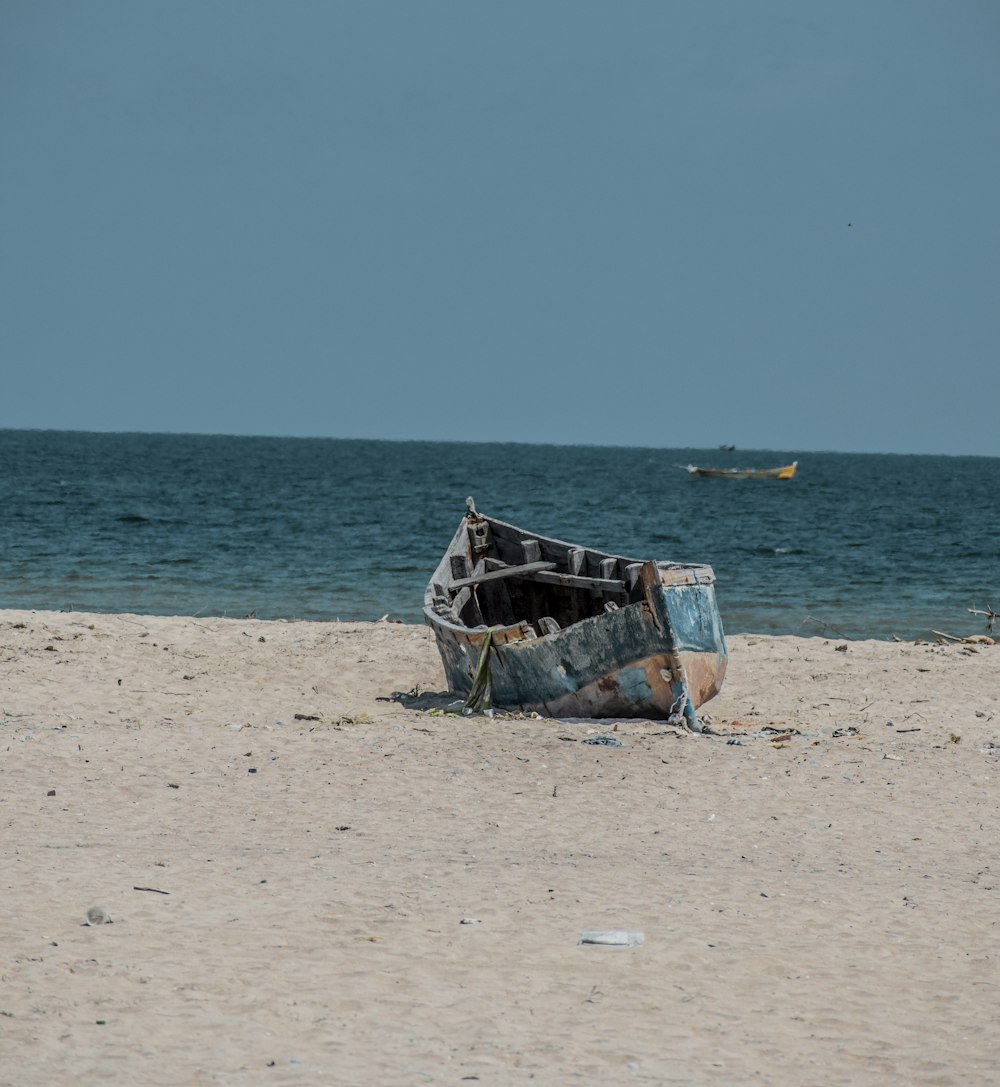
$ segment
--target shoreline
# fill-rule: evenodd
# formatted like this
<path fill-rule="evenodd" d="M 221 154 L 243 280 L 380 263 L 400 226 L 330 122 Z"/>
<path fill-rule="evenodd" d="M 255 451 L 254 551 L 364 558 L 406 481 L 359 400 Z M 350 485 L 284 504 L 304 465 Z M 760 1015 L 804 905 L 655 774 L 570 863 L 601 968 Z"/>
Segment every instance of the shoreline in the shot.
<path fill-rule="evenodd" d="M 55 654 L 46 661 L 70 667 L 62 673 L 51 672 L 44 685 L 71 686 L 85 677 L 93 683 L 80 700 L 82 710 L 104 694 L 100 709 L 112 715 L 137 706 L 191 716 L 217 692 L 205 679 L 225 677 L 231 686 L 226 695 L 263 720 L 268 707 L 281 720 L 285 699 L 325 703 L 329 715 L 364 704 L 368 714 L 422 708 L 412 698 L 407 706 L 390 701 L 392 693 L 419 690 L 442 701 L 449 698 L 431 628 L 388 618 L 372 621 L 173 616 L 121 613 L 0 609 L 0 634 L 6 635 L 8 664 L 16 661 L 20 640 L 29 656 L 39 652 L 38 641 L 50 636 L 42 651 Z M 932 674 L 945 685 L 936 697 L 941 720 L 961 720 L 962 703 L 979 696 L 996 703 L 988 686 L 1000 660 L 1000 648 L 984 636 L 945 636 L 937 641 L 889 639 L 855 640 L 819 635 L 726 634 L 731 662 L 720 694 L 702 707 L 706 716 L 724 723 L 745 715 L 768 716 L 768 710 L 747 709 L 746 680 L 761 670 L 769 684 L 764 699 L 756 692 L 749 702 L 770 707 L 770 716 L 793 713 L 822 722 L 834 720 L 821 700 L 806 698 L 801 688 L 816 682 L 833 682 L 846 712 L 866 714 L 858 720 L 865 725 L 875 714 L 874 705 L 907 704 L 905 683 Z M 152 673 L 161 685 L 180 677 L 175 690 L 159 692 L 154 684 L 133 690 L 123 680 L 107 699 L 110 671 L 102 678 L 93 669 L 111 669 L 110 649 L 119 657 L 122 671 L 158 664 Z M 850 676 L 860 668 L 872 683 L 879 668 L 886 674 L 886 693 L 867 706 L 868 699 L 846 697 Z M 368 655 L 352 661 L 347 647 L 356 640 Z M 250 688 L 243 684 L 258 664 L 270 679 L 256 678 Z M 202 660 L 199 674 L 187 674 L 184 659 Z M 167 655 L 158 661 L 142 650 L 159 648 Z M 941 671 L 939 658 L 960 664 Z M 296 682 L 305 690 L 293 695 Z"/>
<path fill-rule="evenodd" d="M 749 1081 L 993 1083 L 1000 1075 L 994 1031 L 998 812 L 993 796 L 1000 764 L 1000 646 L 837 641 L 820 637 L 733 635 L 723 692 L 701 709 L 715 735 L 697 737 L 652 721 L 566 722 L 499 714 L 491 719 L 441 713 L 443 675 L 430 629 L 408 624 L 201 618 L 0 610 L 0 805 L 7 906 L 0 923 L 9 960 L 1 1003 L 0 1084 L 55 1087 L 104 1078 L 158 1084 L 486 1082 Z M 580 945 L 583 930 L 643 931 L 641 947 L 607 948 Z M 83 925 L 90 907 L 105 909 L 114 924 Z M 604 734 L 622 746 L 586 745 Z"/>
<path fill-rule="evenodd" d="M 989 609 L 965 607 L 945 615 L 921 615 L 920 619 L 894 624 L 882 619 L 871 619 L 855 625 L 849 620 L 841 620 L 839 624 L 808 614 L 781 624 L 765 622 L 762 629 L 740 629 L 722 613 L 725 638 L 792 638 L 806 640 L 818 638 L 850 643 L 871 642 L 910 643 L 933 642 L 937 633 L 943 632 L 948 639 L 959 641 L 989 635 L 990 616 L 997 618 Z M 425 625 L 422 609 L 389 611 L 380 617 L 373 613 L 361 618 L 344 617 L 340 615 L 289 615 L 273 614 L 259 616 L 255 610 L 216 615 L 210 611 L 156 612 L 122 610 L 94 610 L 67 602 L 58 606 L 24 604 L 0 609 L 0 622 L 4 615 L 71 615 L 99 617 L 129 616 L 139 619 L 243 622 L 329 624 L 333 625 L 389 623 L 400 626 L 420 628 Z M 1000 625 L 991 635 L 1000 643 Z M 878 632 L 872 633 L 870 628 L 879 625 Z"/>

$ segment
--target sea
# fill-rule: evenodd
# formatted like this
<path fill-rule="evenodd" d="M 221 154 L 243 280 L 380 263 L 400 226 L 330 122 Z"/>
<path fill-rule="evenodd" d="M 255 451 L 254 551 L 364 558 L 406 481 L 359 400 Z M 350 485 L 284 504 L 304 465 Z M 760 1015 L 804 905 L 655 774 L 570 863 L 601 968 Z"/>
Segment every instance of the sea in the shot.
<path fill-rule="evenodd" d="M 283 438 L 0 429 L 0 608 L 172 615 L 421 622 L 423 590 L 472 496 L 480 510 L 538 533 L 634 558 L 706 563 L 715 568 L 717 600 L 726 632 L 853 638 L 931 638 L 933 630 L 959 637 L 988 631 L 984 612 L 1000 608 L 1000 457 L 851 454 L 794 450 L 737 450 Z M 684 465 L 771 467 L 798 460 L 793 481 L 699 479 L 688 475 Z"/>

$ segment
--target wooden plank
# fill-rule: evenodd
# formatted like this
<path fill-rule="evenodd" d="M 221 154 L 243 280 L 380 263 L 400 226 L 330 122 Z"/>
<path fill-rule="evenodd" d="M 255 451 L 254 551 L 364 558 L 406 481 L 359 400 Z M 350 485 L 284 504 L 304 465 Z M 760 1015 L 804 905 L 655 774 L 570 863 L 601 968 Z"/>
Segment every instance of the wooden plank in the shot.
<path fill-rule="evenodd" d="M 533 538 L 523 538 L 520 542 L 524 564 L 528 564 L 536 562 L 541 559 L 541 547 L 539 541 Z"/>
<path fill-rule="evenodd" d="M 598 578 L 567 573 L 556 569 L 557 564 L 553 562 L 544 562 L 510 566 L 497 559 L 486 558 L 486 566 L 489 571 L 504 576 L 521 576 L 528 580 L 571 588 L 588 589 L 600 592 L 624 592 L 627 586 L 623 580 L 612 578 Z M 461 586 L 465 581 L 454 582 L 453 586 Z M 618 560 L 604 560 L 615 565 Z"/>
<path fill-rule="evenodd" d="M 624 581 L 612 579 L 596 578 L 553 571 L 541 571 L 529 575 L 530 579 L 547 584 L 559 585 L 564 587 L 586 589 L 595 589 L 604 592 L 624 592 L 626 587 Z"/>
<path fill-rule="evenodd" d="M 473 594 L 473 589 L 472 585 L 467 585 L 458 592 L 452 604 L 452 609 L 456 622 L 463 622 L 470 627 L 475 627 L 484 624 L 484 619 L 477 600 Z M 463 619 L 462 612 L 471 602 L 470 615 Z"/>
<path fill-rule="evenodd" d="M 679 585 L 696 585 L 703 584 L 708 585 L 714 583 L 714 573 L 710 567 L 705 565 L 688 565 L 665 563 L 657 563 L 661 582 L 664 586 Z"/>
<path fill-rule="evenodd" d="M 571 548 L 568 553 L 568 569 L 570 574 L 579 575 L 583 574 L 586 567 L 586 550 L 582 548 Z"/>
<path fill-rule="evenodd" d="M 628 583 L 630 589 L 635 588 L 640 578 L 640 573 L 643 563 L 642 562 L 631 563 L 626 566 L 625 573 Z"/>
<path fill-rule="evenodd" d="M 553 562 L 544 562 L 540 561 L 514 566 L 504 566 L 488 572 L 485 571 L 450 583 L 450 589 L 454 591 L 465 586 L 514 577 L 532 576 L 541 572 L 550 571 L 557 565 Z"/>
<path fill-rule="evenodd" d="M 459 578 L 466 578 L 470 576 L 472 572 L 472 565 L 468 557 L 461 555 L 450 555 L 451 574 L 452 579 Z"/>
<path fill-rule="evenodd" d="M 482 559 L 489 550 L 490 542 L 490 535 L 488 523 L 483 520 L 469 524 L 468 531 L 469 542 L 472 554 L 478 559 Z"/>

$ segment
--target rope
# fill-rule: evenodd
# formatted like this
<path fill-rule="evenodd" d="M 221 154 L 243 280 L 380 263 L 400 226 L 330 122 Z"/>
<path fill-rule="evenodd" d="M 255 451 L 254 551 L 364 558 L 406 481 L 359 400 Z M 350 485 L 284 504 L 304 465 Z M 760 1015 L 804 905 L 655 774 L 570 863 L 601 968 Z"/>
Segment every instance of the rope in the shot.
<path fill-rule="evenodd" d="M 464 713 L 468 715 L 486 712 L 492 707 L 492 682 L 489 659 L 493 630 L 491 626 L 486 632 L 482 644 L 470 691 L 464 706 Z"/>

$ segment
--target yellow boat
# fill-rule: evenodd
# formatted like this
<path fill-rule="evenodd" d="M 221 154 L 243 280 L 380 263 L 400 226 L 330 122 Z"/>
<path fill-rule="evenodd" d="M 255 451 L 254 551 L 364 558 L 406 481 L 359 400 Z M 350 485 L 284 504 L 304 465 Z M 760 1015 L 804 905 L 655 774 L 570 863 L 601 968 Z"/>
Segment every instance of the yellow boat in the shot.
<path fill-rule="evenodd" d="M 793 478 L 797 469 L 797 460 L 789 465 L 780 467 L 763 469 L 743 468 L 725 468 L 699 467 L 692 465 L 685 466 L 686 470 L 694 476 L 705 478 L 748 479 L 771 479 L 788 480 Z"/>

